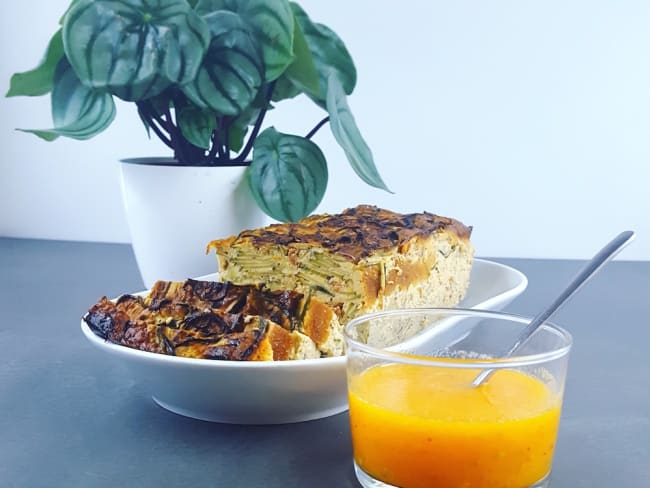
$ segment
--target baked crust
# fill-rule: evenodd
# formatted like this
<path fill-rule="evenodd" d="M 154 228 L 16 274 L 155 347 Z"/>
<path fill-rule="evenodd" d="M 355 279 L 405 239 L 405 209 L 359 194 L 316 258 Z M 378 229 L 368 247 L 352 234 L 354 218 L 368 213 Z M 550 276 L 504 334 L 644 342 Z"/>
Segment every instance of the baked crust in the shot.
<path fill-rule="evenodd" d="M 280 360 L 313 358 L 343 354 L 343 342 L 340 325 L 334 312 L 330 307 L 302 294 L 289 291 L 271 291 L 262 286 L 238 286 L 231 283 L 188 280 L 184 282 L 156 282 L 146 297 L 125 294 L 114 302 L 103 296 L 89 311 L 83 319 L 96 334 L 111 342 L 150 352 L 194 358 L 236 360 Z"/>
<path fill-rule="evenodd" d="M 343 324 L 360 314 L 389 308 L 419 306 L 455 306 L 463 297 L 469 284 L 469 276 L 473 260 L 473 248 L 470 242 L 471 228 L 452 218 L 438 216 L 428 212 L 401 214 L 373 206 L 362 205 L 335 215 L 313 215 L 295 223 L 275 224 L 263 228 L 244 231 L 238 235 L 210 242 L 207 250 L 217 253 L 220 278 L 240 284 L 263 284 L 271 290 L 292 289 L 316 298 L 335 308 Z"/>
<path fill-rule="evenodd" d="M 318 246 L 333 254 L 339 255 L 356 263 L 379 250 L 387 250 L 404 245 L 416 237 L 427 237 L 433 233 L 442 230 L 453 233 L 460 239 L 469 240 L 472 229 L 452 218 L 443 217 L 427 212 L 420 213 L 402 214 L 368 205 L 361 205 L 354 208 L 347 209 L 340 214 L 331 214 L 312 215 L 294 223 L 273 224 L 267 227 L 243 231 L 239 235 L 213 241 L 208 244 L 208 251 L 215 250 L 219 255 L 219 250 L 232 246 L 250 246 L 258 248 L 272 245 L 292 247 L 297 245 Z"/>

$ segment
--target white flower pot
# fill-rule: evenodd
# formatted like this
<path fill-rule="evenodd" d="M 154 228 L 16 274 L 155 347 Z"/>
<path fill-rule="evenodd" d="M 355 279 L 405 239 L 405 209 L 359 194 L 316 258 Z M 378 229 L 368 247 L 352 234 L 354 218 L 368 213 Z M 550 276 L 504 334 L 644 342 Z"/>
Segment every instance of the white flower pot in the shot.
<path fill-rule="evenodd" d="M 134 252 L 145 287 L 151 287 L 156 280 L 181 280 L 217 272 L 216 255 L 206 255 L 206 246 L 212 240 L 236 234 L 243 230 L 266 225 L 270 220 L 258 207 L 252 197 L 244 178 L 245 166 L 223 167 L 175 166 L 173 160 L 162 158 L 139 158 L 120 161 L 123 198 Z"/>

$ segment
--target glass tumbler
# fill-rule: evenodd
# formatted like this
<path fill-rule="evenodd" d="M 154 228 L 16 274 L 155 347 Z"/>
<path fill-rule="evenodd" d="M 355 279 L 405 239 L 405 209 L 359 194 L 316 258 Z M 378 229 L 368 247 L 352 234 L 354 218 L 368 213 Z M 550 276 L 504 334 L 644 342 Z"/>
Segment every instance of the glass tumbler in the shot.
<path fill-rule="evenodd" d="M 347 347 L 347 375 L 354 463 L 357 478 L 365 488 L 540 488 L 548 486 L 560 417 L 569 353 L 572 341 L 570 334 L 552 323 L 545 323 L 509 357 L 502 357 L 529 322 L 529 318 L 497 312 L 460 309 L 402 309 L 369 314 L 353 320 L 345 327 Z M 473 387 L 472 382 L 484 369 L 492 372 L 482 384 Z"/>

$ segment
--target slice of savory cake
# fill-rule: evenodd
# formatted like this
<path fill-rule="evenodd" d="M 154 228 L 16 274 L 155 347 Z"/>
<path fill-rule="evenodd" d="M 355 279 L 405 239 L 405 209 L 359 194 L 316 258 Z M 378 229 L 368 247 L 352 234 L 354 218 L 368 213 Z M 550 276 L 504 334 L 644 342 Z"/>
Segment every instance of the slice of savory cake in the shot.
<path fill-rule="evenodd" d="M 334 312 L 328 305 L 299 293 L 287 291 L 273 292 L 261 286 L 240 286 L 229 283 L 188 280 L 184 282 L 157 282 L 146 297 L 125 295 L 114 301 L 102 297 L 83 318 L 95 334 L 111 342 L 146 351 L 192 358 L 238 360 L 281 360 L 318 358 L 324 356 L 339 356 L 344 352 L 340 325 Z"/>
<path fill-rule="evenodd" d="M 210 242 L 207 251 L 214 250 L 218 256 L 220 279 L 240 284 L 263 284 L 272 290 L 294 290 L 328 303 L 335 308 L 342 324 L 363 313 L 401 307 L 447 307 L 457 305 L 464 296 L 468 287 L 474 252 L 470 240 L 471 228 L 456 220 L 427 213 L 401 214 L 371 206 L 364 205 L 333 215 L 313 215 L 295 223 L 275 224 L 259 229 L 243 231 L 239 235 Z"/>

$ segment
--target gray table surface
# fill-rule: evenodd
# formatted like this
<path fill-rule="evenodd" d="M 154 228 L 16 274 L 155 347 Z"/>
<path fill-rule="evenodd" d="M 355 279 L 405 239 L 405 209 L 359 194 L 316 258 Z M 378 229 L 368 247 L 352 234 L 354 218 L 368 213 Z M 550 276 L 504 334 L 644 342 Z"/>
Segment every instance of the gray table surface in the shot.
<path fill-rule="evenodd" d="M 130 246 L 122 245 L 29 240 L 1 238 L 0 243 L 0 487 L 162 487 L 189 486 L 232 487 L 357 487 L 351 467 L 351 449 L 347 414 L 299 424 L 272 426 L 237 426 L 203 422 L 175 415 L 157 406 L 124 367 L 89 345 L 79 328 L 81 314 L 102 295 L 113 296 L 143 288 Z M 650 488 L 650 262 L 615 261 L 606 267 L 573 301 L 560 311 L 555 321 L 567 327 L 575 335 L 564 407 L 552 477 L 552 488 Z M 508 309 L 514 313 L 535 314 L 570 280 L 583 263 L 573 260 L 495 259 L 523 271 L 529 277 L 529 288 Z"/>

